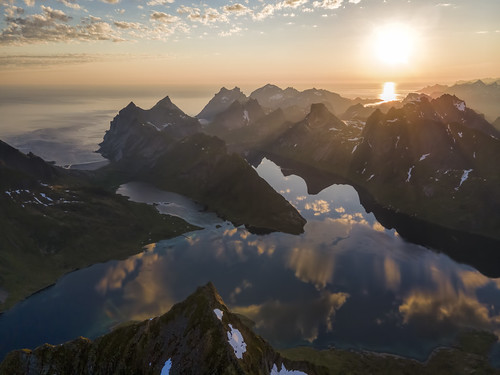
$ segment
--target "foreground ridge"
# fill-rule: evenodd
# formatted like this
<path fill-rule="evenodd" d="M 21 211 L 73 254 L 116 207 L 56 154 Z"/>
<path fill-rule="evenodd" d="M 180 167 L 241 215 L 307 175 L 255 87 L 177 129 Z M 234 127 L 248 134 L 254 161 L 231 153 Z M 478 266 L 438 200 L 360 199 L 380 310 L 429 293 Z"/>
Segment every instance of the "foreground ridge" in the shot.
<path fill-rule="evenodd" d="M 462 333 L 455 347 L 436 350 L 424 364 L 414 360 L 394 356 L 364 352 L 356 352 L 332 349 L 321 351 L 310 348 L 295 348 L 278 352 L 247 326 L 239 316 L 231 313 L 211 282 L 198 289 L 184 301 L 173 306 L 171 310 L 162 316 L 139 322 L 132 322 L 122 325 L 110 333 L 93 341 L 82 337 L 70 342 L 56 346 L 46 344 L 33 350 L 19 350 L 11 352 L 0 365 L 0 375 L 35 374 L 173 374 L 288 374 L 301 375 L 350 373 L 355 374 L 437 374 L 500 374 L 488 364 L 487 354 L 497 338 L 489 333 L 471 331 Z"/>

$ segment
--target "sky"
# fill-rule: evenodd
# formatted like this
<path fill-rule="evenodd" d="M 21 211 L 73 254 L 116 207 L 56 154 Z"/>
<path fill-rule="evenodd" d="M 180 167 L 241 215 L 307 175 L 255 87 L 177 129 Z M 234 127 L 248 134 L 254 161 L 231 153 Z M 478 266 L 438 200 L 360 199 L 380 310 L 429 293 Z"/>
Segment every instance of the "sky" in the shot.
<path fill-rule="evenodd" d="M 383 82 L 452 83 L 456 81 L 500 76 L 500 0 L 452 0 L 445 2 L 426 0 L 220 0 L 201 2 L 173 0 L 0 0 L 3 17 L 0 23 L 0 85 L 27 84 L 47 85 L 52 84 L 102 85 L 169 84 L 183 85 L 214 84 L 256 85 L 269 83 L 292 85 L 309 84 Z"/>

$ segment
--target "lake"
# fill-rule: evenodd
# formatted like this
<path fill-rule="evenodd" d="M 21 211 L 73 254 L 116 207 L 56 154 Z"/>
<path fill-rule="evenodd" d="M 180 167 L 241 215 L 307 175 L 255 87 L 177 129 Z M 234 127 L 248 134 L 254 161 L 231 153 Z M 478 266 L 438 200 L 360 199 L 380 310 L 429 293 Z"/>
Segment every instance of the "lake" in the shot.
<path fill-rule="evenodd" d="M 293 204 L 307 220 L 304 234 L 296 236 L 280 233 L 258 235 L 223 221 L 213 214 L 200 212 L 200 207 L 185 197 L 161 191 L 142 183 L 131 183 L 121 186 L 118 192 L 140 202 L 155 203 L 160 212 L 176 215 L 205 228 L 173 239 L 151 244 L 126 260 L 97 264 L 64 276 L 55 285 L 28 298 L 0 316 L 0 360 L 9 350 L 35 347 L 46 342 L 56 344 L 81 336 L 94 338 L 107 332 L 122 321 L 146 319 L 167 312 L 175 303 L 183 300 L 199 286 L 212 281 L 229 307 L 235 312 L 244 314 L 255 322 L 254 330 L 277 348 L 305 345 L 321 348 L 337 347 L 391 353 L 424 360 L 435 347 L 451 344 L 458 331 L 465 326 L 500 333 L 500 279 L 489 278 L 471 266 L 459 263 L 442 253 L 406 241 L 393 229 L 387 229 L 361 205 L 358 193 L 350 185 L 334 184 L 310 195 L 304 180 L 287 170 L 286 177 L 277 164 L 265 158 L 256 167 L 257 173 Z M 101 161 L 95 150 L 116 111 L 129 101 L 116 98 L 106 101 L 90 98 L 52 107 L 60 109 L 53 125 L 48 123 L 51 117 L 49 109 L 40 111 L 40 104 L 25 104 L 35 112 L 26 112 L 24 122 L 31 125 L 23 129 L 3 128 L 0 134 L 28 147 L 48 138 L 50 147 L 44 147 L 59 164 L 90 163 Z M 13 106 L 4 106 L 2 112 L 14 114 Z M 77 150 L 67 155 L 68 149 Z"/>
<path fill-rule="evenodd" d="M 145 319 L 165 313 L 175 303 L 184 299 L 200 285 L 212 281 L 230 308 L 251 318 L 255 323 L 255 331 L 279 348 L 301 345 L 311 345 L 318 348 L 338 347 L 378 351 L 425 359 L 433 348 L 451 343 L 460 326 L 496 331 L 500 323 L 500 280 L 487 278 L 470 266 L 457 263 L 445 255 L 404 241 L 395 230 L 387 230 L 370 214 L 365 211 L 354 188 L 347 185 L 333 185 L 314 195 L 309 195 L 304 180 L 294 175 L 285 177 L 278 166 L 264 158 L 257 168 L 258 173 L 295 206 L 307 220 L 304 234 L 297 236 L 280 233 L 257 235 L 223 221 L 212 214 L 201 213 L 194 203 L 176 194 L 163 192 L 142 183 L 128 183 L 118 191 L 142 202 L 158 202 L 160 212 L 178 215 L 207 229 L 150 245 L 138 254 L 123 261 L 111 261 L 71 273 L 60 279 L 56 285 L 34 295 L 0 316 L 0 357 L 13 348 L 34 347 L 45 342 L 57 344 L 81 335 L 93 338 L 106 332 L 123 321 Z"/>

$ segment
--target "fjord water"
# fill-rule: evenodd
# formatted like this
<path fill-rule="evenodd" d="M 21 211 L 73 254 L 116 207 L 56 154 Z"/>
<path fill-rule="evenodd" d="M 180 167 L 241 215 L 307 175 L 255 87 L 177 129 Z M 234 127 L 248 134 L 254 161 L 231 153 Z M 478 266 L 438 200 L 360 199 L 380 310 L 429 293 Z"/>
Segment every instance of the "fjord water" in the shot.
<path fill-rule="evenodd" d="M 156 202 L 161 212 L 179 215 L 205 229 L 151 245 L 138 254 L 123 261 L 112 261 L 68 274 L 59 280 L 56 285 L 34 295 L 0 316 L 0 358 L 9 350 L 25 347 L 32 348 L 45 342 L 56 344 L 81 336 L 94 338 L 122 322 L 150 318 L 168 311 L 173 304 L 184 299 L 200 285 L 212 281 L 230 308 L 247 316 L 255 322 L 254 330 L 279 348 L 310 344 L 316 348 L 340 347 L 379 351 L 425 359 L 436 346 L 449 345 L 460 326 L 497 330 L 500 320 L 500 280 L 489 279 L 470 266 L 458 264 L 445 255 L 404 241 L 395 231 L 382 227 L 373 215 L 366 213 L 354 188 L 347 185 L 332 185 L 316 195 L 309 195 L 304 180 L 294 175 L 285 177 L 278 166 L 264 158 L 257 168 L 258 173 L 293 204 L 307 220 L 304 234 L 297 236 L 280 233 L 257 235 L 223 221 L 211 213 L 200 213 L 200 207 L 180 196 L 159 191 L 148 185 L 130 182 L 118 190 L 137 201 Z"/>

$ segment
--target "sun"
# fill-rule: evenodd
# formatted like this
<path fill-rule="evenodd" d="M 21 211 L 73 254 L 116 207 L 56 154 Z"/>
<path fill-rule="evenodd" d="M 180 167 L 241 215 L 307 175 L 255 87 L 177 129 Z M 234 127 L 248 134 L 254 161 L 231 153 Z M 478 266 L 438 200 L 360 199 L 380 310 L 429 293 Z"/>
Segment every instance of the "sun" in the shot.
<path fill-rule="evenodd" d="M 374 42 L 375 51 L 378 57 L 383 63 L 392 65 L 405 64 L 409 62 L 414 49 L 415 39 L 415 34 L 412 29 L 405 25 L 397 23 L 392 23 L 377 28 L 375 32 L 375 44 Z"/>

